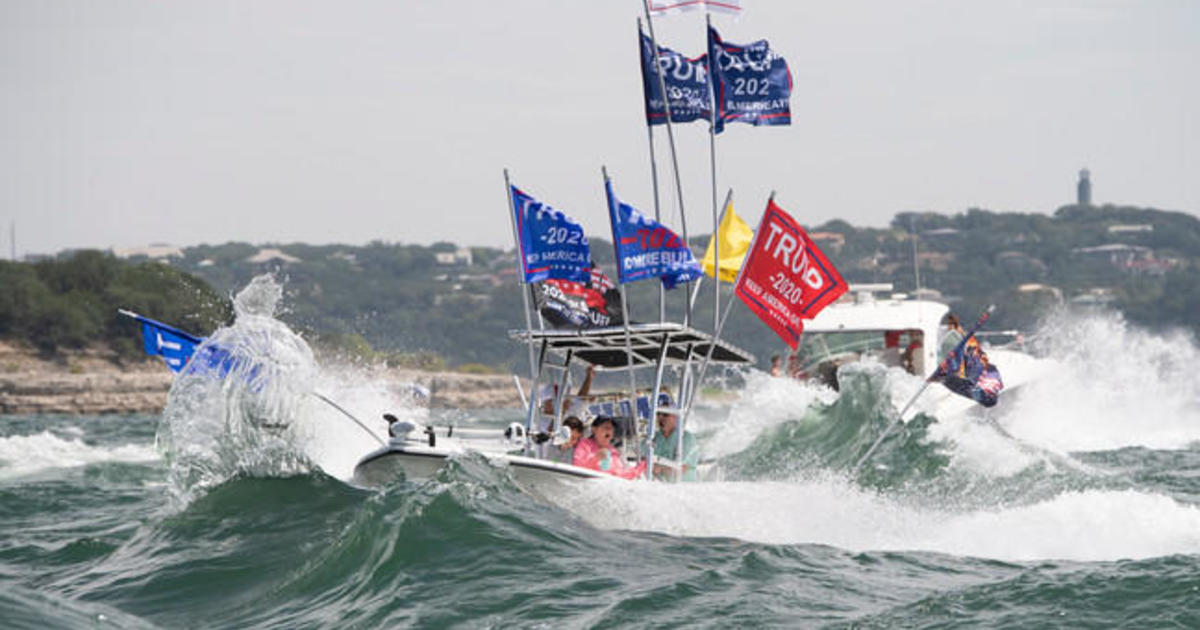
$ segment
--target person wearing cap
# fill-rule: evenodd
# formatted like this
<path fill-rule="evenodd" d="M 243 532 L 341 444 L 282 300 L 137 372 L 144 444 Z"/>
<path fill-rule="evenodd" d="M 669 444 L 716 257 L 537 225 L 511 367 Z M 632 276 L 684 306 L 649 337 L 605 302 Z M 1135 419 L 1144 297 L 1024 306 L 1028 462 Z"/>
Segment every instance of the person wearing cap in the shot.
<path fill-rule="evenodd" d="M 658 430 L 653 439 L 653 452 L 656 463 L 663 460 L 664 464 L 654 463 L 654 475 L 656 479 L 674 480 L 676 474 L 674 466 L 669 464 L 678 463 L 682 468 L 682 481 L 698 481 L 697 467 L 699 459 L 699 450 L 694 435 L 686 430 L 682 435 L 682 446 L 683 454 L 680 458 L 679 449 L 680 436 L 675 433 L 678 429 L 678 415 L 673 408 L 671 396 L 664 392 L 659 395 L 659 409 L 657 415 Z"/>
<path fill-rule="evenodd" d="M 592 420 L 590 437 L 579 440 L 574 450 L 573 465 L 600 471 L 626 479 L 631 479 L 641 476 L 645 470 L 645 462 L 641 462 L 635 466 L 631 466 L 625 461 L 620 452 L 612 443 L 615 427 L 613 417 L 601 415 Z"/>

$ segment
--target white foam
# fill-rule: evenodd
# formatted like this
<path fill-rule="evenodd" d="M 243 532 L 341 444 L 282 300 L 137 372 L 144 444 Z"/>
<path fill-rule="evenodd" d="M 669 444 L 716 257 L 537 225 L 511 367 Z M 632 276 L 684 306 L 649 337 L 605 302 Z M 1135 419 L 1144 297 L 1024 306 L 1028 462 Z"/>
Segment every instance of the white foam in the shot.
<path fill-rule="evenodd" d="M 150 444 L 127 444 L 112 446 L 91 446 L 79 438 L 64 439 L 46 430 L 37 434 L 0 438 L 0 479 L 14 478 L 50 469 L 70 468 L 92 464 L 112 462 L 137 463 L 157 461 L 161 457 Z"/>
<path fill-rule="evenodd" d="M 323 367 L 317 381 L 317 389 L 329 402 L 316 397 L 312 398 L 295 424 L 296 444 L 314 464 L 330 475 L 343 480 L 351 479 L 357 461 L 387 440 L 387 424 L 383 417 L 383 413 L 390 413 L 402 420 L 408 420 L 421 425 L 428 423 L 428 409 L 416 405 L 388 382 L 380 378 L 374 378 L 363 370 L 347 366 L 331 367 Z"/>
<path fill-rule="evenodd" d="M 927 551 L 1015 561 L 1050 559 L 1097 561 L 1200 553 L 1200 508 L 1181 504 L 1167 496 L 1131 491 L 1092 491 L 1068 493 L 1031 505 L 959 512 L 906 506 L 897 500 L 862 490 L 837 479 L 795 482 L 744 482 L 681 484 L 604 482 L 575 485 L 571 491 L 553 495 L 552 499 L 599 528 L 651 531 L 690 537 L 727 537 L 772 544 L 825 544 L 852 551 Z"/>
<path fill-rule="evenodd" d="M 704 442 L 705 457 L 720 457 L 740 451 L 750 445 L 758 435 L 784 422 L 799 419 L 807 407 L 814 404 L 831 404 L 838 396 L 832 389 L 813 382 L 773 377 L 761 371 L 752 371 L 746 375 L 746 385 L 727 413 L 697 413 L 697 423 L 688 429 L 698 433 L 716 429 L 713 435 Z"/>
<path fill-rule="evenodd" d="M 1058 313 L 1047 322 L 1039 335 L 1047 352 L 1057 360 L 1058 367 L 1025 385 L 999 421 L 1012 435 L 1059 452 L 1108 450 L 1137 446 L 1155 449 L 1180 449 L 1200 440 L 1200 382 L 1195 377 L 1195 366 L 1200 363 L 1200 352 L 1191 336 L 1182 332 L 1153 334 L 1129 325 L 1116 313 L 1093 313 L 1081 316 Z"/>

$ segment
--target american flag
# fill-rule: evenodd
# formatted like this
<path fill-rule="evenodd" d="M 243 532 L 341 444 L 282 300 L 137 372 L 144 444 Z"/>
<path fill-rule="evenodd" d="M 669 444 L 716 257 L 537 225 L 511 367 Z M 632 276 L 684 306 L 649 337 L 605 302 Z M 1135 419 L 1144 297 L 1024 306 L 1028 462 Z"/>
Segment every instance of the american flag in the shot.
<path fill-rule="evenodd" d="M 999 373 L 994 368 L 984 372 L 976 381 L 976 386 L 980 389 L 994 396 L 998 394 L 1004 387 L 1003 383 L 999 377 Z"/>
<path fill-rule="evenodd" d="M 648 0 L 651 16 L 660 16 L 683 11 L 702 10 L 725 13 L 733 15 L 742 15 L 741 0 Z"/>
<path fill-rule="evenodd" d="M 598 266 L 593 266 L 590 271 L 591 276 L 591 288 L 599 291 L 602 293 L 615 288 L 615 284 L 602 271 Z"/>

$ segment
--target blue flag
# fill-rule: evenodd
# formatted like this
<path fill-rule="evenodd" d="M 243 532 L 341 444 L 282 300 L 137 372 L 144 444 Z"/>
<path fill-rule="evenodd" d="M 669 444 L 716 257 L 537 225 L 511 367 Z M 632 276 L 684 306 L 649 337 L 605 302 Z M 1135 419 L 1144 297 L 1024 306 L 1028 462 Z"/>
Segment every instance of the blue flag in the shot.
<path fill-rule="evenodd" d="M 590 277 L 590 248 L 582 226 L 571 217 L 536 200 L 512 185 L 511 194 L 520 245 L 519 255 L 525 283 L 531 283 L 553 278 L 586 283 Z"/>
<path fill-rule="evenodd" d="M 161 356 L 168 367 L 174 372 L 181 372 L 185 367 L 194 372 L 214 372 L 222 379 L 234 370 L 245 372 L 244 376 L 251 381 L 257 378 L 261 370 L 259 365 L 247 359 L 235 356 L 223 347 L 211 342 L 205 345 L 206 338 L 193 335 L 171 326 L 123 309 L 121 313 L 137 320 L 141 325 L 144 351 L 151 356 Z"/>
<path fill-rule="evenodd" d="M 741 122 L 754 125 L 790 125 L 790 97 L 792 85 L 791 75 L 784 58 L 771 50 L 766 39 L 745 46 L 724 42 L 714 28 L 709 27 L 709 57 L 712 61 L 712 71 L 717 103 L 717 125 L 715 131 L 719 134 L 725 122 Z"/>
<path fill-rule="evenodd" d="M 987 408 L 997 404 L 999 394 L 1004 386 L 998 367 L 991 363 L 974 335 L 989 318 L 993 307 L 989 307 L 972 328 L 955 346 L 930 377 L 930 381 L 939 381 L 952 392 L 974 400 Z"/>
<path fill-rule="evenodd" d="M 127 311 L 122 311 L 140 322 L 144 349 L 147 354 L 153 356 L 161 356 L 169 368 L 175 372 L 181 371 L 193 355 L 197 346 L 203 342 L 203 338 L 197 337 L 162 323 Z"/>
<path fill-rule="evenodd" d="M 606 186 L 619 280 L 621 284 L 658 277 L 665 288 L 671 289 L 680 283 L 688 282 L 701 276 L 702 270 L 687 244 L 674 232 L 618 199 L 609 180 Z"/>
<path fill-rule="evenodd" d="M 711 117 L 711 100 L 707 66 L 707 54 L 693 59 L 659 45 L 658 64 L 669 96 L 671 119 L 672 123 L 684 123 L 699 120 L 709 121 Z M 645 107 L 647 125 L 666 124 L 666 113 L 658 76 L 655 71 L 654 45 L 651 39 L 639 30 Z"/>

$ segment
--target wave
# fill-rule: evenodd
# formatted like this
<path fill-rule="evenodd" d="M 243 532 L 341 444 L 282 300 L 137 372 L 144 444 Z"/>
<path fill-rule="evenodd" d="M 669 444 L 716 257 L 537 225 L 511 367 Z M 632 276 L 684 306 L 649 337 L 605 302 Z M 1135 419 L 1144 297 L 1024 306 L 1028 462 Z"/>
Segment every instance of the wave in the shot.
<path fill-rule="evenodd" d="M 20 477 L 47 470 L 69 468 L 104 463 L 139 463 L 159 461 L 162 457 L 152 446 L 144 444 L 125 444 L 110 446 L 90 445 L 80 437 L 64 438 L 49 431 L 43 431 L 37 434 L 0 437 L 0 479 Z"/>
<path fill-rule="evenodd" d="M 770 544 L 823 544 L 854 551 L 927 551 L 1014 561 L 1061 559 L 1092 561 L 1200 553 L 1200 509 L 1161 495 L 1130 490 L 1067 492 L 1035 503 L 959 511 L 953 509 L 908 505 L 904 500 L 863 489 L 843 479 L 829 478 L 806 481 L 782 482 L 728 482 L 705 484 L 593 484 L 553 497 L 556 502 L 577 513 L 596 527 L 660 532 L 674 536 L 725 537 Z"/>
<path fill-rule="evenodd" d="M 1200 351 L 1193 336 L 1183 330 L 1156 334 L 1130 325 L 1120 314 L 1111 312 L 1072 312 L 1063 310 L 1046 318 L 1035 337 L 1038 350 L 1056 360 L 1057 368 L 1023 387 L 1013 406 L 999 419 L 1014 436 L 1060 452 L 1112 450 L 1135 445 L 1155 449 L 1181 449 L 1200 440 L 1200 382 L 1195 377 L 1195 367 L 1200 361 Z"/>

